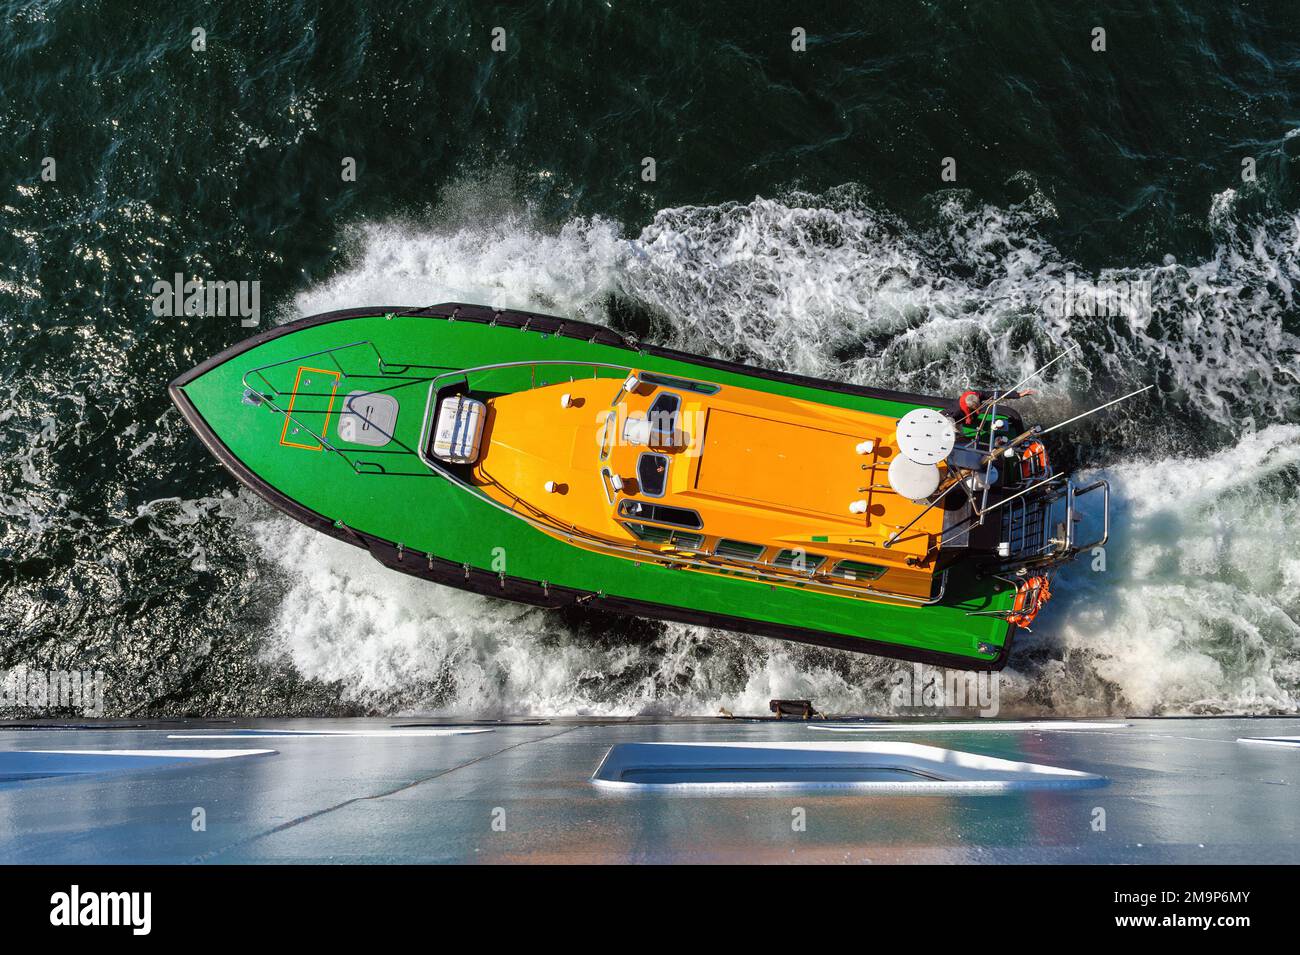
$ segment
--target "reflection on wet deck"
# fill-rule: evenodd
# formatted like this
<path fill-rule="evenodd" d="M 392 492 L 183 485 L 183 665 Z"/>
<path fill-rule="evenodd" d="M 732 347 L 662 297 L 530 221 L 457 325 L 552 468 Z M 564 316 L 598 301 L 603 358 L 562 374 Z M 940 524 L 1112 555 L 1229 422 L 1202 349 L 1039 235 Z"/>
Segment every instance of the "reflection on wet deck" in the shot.
<path fill-rule="evenodd" d="M 1242 738 L 1295 738 L 1297 722 L 1285 719 L 1133 719 L 1125 725 L 1013 728 L 990 732 L 937 723 L 909 730 L 855 723 L 851 733 L 810 732 L 809 723 L 731 720 L 681 722 L 565 721 L 462 725 L 487 732 L 444 734 L 391 733 L 392 721 L 256 721 L 205 728 L 204 724 L 54 729 L 0 728 L 0 748 L 10 752 L 42 750 L 230 750 L 232 735 L 254 746 L 274 736 L 273 753 L 249 759 L 194 760 L 121 772 L 0 781 L 0 863 L 110 862 L 529 861 L 1216 862 L 1300 862 L 1300 817 L 1295 811 L 1300 755 L 1292 745 L 1243 745 Z M 591 777 L 617 744 L 702 743 L 708 751 L 733 750 L 736 743 L 802 745 L 812 742 L 926 747 L 1104 777 L 1103 787 L 988 793 L 890 791 L 917 780 L 863 775 L 860 767 L 830 767 L 822 785 L 774 785 L 770 768 L 744 760 L 734 764 L 762 785 L 701 794 L 643 786 L 601 787 Z M 202 808 L 206 826 L 195 832 L 196 808 Z M 910 768 L 877 763 L 875 770 Z"/>

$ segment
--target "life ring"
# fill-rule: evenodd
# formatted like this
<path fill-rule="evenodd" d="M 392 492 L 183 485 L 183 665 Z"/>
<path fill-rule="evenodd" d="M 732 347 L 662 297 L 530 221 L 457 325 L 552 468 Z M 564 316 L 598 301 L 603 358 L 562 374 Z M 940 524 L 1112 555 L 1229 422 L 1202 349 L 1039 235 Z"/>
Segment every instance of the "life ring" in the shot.
<path fill-rule="evenodd" d="M 1048 460 L 1045 447 L 1041 441 L 1034 440 L 1028 443 L 1021 452 L 1020 459 L 1022 478 L 1027 479 L 1045 474 L 1048 468 Z"/>
<path fill-rule="evenodd" d="M 1050 580 L 1046 575 L 1038 575 L 1027 578 L 1019 583 L 1011 612 L 1005 618 L 1015 626 L 1027 629 L 1041 609 L 1051 599 Z"/>

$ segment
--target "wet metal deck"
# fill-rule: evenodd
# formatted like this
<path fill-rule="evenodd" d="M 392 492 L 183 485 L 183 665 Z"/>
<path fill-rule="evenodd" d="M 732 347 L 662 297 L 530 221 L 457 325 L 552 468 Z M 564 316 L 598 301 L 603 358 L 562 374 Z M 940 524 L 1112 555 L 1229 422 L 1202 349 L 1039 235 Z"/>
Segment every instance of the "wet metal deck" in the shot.
<path fill-rule="evenodd" d="M 137 724 L 130 728 L 24 729 L 0 725 L 0 750 L 14 773 L 33 759 L 11 754 L 39 750 L 272 750 L 263 754 L 50 778 L 0 781 L 0 863 L 218 862 L 814 861 L 821 862 L 1300 862 L 1300 745 L 1240 743 L 1239 738 L 1300 736 L 1300 721 L 1283 719 L 1128 720 L 1126 727 L 990 728 L 991 720 L 964 727 L 826 732 L 800 722 L 564 722 L 466 727 L 491 731 L 448 735 L 391 735 L 395 720 Z M 612 745 L 623 742 L 824 742 L 832 740 L 911 742 L 1100 775 L 1109 780 L 1102 788 L 973 795 L 898 794 L 832 789 L 709 792 L 614 791 L 591 784 L 591 776 Z M 342 736 L 283 736 L 302 730 L 347 732 Z M 240 735 L 239 728 L 258 728 L 265 735 Z M 198 808 L 207 830 L 194 831 Z"/>

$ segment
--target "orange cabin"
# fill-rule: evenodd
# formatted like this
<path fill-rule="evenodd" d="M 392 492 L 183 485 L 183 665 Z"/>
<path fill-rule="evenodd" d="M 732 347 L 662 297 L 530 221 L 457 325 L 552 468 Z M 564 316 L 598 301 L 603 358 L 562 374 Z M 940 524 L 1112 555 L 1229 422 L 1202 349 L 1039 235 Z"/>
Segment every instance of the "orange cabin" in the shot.
<path fill-rule="evenodd" d="M 894 434 L 898 419 L 744 389 L 636 371 L 622 386 L 608 378 L 585 379 L 490 397 L 472 481 L 491 497 L 574 545 L 643 561 L 656 561 L 699 571 L 750 576 L 775 585 L 808 587 L 869 599 L 924 603 L 933 599 L 945 510 L 934 507 L 887 547 L 884 543 L 920 514 L 925 507 L 892 491 L 886 472 L 898 451 Z"/>

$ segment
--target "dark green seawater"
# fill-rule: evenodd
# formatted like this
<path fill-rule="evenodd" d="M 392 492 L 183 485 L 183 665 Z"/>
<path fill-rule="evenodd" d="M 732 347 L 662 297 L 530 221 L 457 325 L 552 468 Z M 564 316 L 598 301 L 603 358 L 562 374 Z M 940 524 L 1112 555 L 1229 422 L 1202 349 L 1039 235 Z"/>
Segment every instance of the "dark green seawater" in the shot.
<path fill-rule="evenodd" d="M 1144 383 L 1158 386 L 1127 406 L 1074 427 L 1065 459 L 1114 482 L 1119 529 L 1103 570 L 1073 568 L 1032 635 L 1023 635 L 1002 689 L 1003 713 L 1295 712 L 1300 706 L 1300 9 L 1293 3 L 833 3 L 809 5 L 600 3 L 2 3 L 0 16 L 0 668 L 104 670 L 111 715 L 457 712 L 758 712 L 770 696 L 810 696 L 828 710 L 888 711 L 895 662 L 623 618 L 551 614 L 446 590 L 384 571 L 351 548 L 313 535 L 238 489 L 186 429 L 164 394 L 171 377 L 250 333 L 231 317 L 155 317 L 149 288 L 172 275 L 259 283 L 263 325 L 334 307 L 458 300 L 579 315 L 688 349 L 834 378 L 944 390 L 1011 380 L 1075 342 L 1082 358 L 1052 371 L 1029 412 L 1056 421 Z M 1135 283 L 1150 291 L 1150 309 L 1107 315 L 1045 313 L 1052 290 L 1069 281 Z M 956 181 L 939 177 L 945 156 L 955 160 Z M 806 51 L 792 50 L 793 28 L 806 30 Z M 493 28 L 505 29 L 505 51 L 491 50 Z"/>

